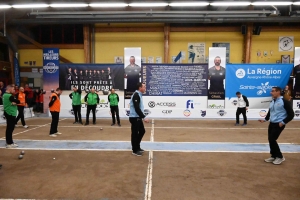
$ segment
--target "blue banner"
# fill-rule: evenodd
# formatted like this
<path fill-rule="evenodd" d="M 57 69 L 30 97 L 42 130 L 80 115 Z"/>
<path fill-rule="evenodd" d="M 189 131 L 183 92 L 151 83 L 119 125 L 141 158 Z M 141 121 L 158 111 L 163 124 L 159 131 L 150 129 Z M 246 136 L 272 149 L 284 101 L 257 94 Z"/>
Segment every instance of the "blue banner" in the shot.
<path fill-rule="evenodd" d="M 15 84 L 20 87 L 20 69 L 18 60 L 15 56 L 14 59 L 14 72 Z"/>
<path fill-rule="evenodd" d="M 239 91 L 244 95 L 248 97 L 269 97 L 271 96 L 270 92 L 273 86 L 277 86 L 283 89 L 287 85 L 293 66 L 292 64 L 228 64 L 226 68 L 226 97 L 229 98 L 236 97 L 236 92 Z"/>
<path fill-rule="evenodd" d="M 142 80 L 146 85 L 146 92 L 145 96 L 207 96 L 207 88 L 208 68 L 208 64 L 142 64 Z"/>
<path fill-rule="evenodd" d="M 51 90 L 54 90 L 59 87 L 59 49 L 57 48 L 44 48 L 43 51 L 43 89 L 49 94 Z M 44 98 L 44 110 L 46 111 L 48 107 L 49 98 Z"/>

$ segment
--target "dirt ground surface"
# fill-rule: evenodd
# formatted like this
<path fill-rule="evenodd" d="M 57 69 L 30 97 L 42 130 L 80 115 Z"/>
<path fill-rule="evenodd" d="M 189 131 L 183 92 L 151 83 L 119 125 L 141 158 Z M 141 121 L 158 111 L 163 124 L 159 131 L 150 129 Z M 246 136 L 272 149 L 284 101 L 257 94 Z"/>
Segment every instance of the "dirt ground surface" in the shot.
<path fill-rule="evenodd" d="M 81 149 L 68 151 L 63 149 L 51 150 L 42 149 L 38 150 L 25 150 L 25 155 L 23 159 L 17 159 L 21 149 L 6 149 L 1 144 L 0 151 L 0 164 L 4 165 L 0 171 L 0 198 L 41 199 L 86 199 L 119 200 L 125 199 L 144 200 L 147 186 L 148 169 L 152 169 L 152 178 L 151 197 L 146 200 L 261 200 L 300 200 L 300 153 L 284 153 L 286 161 L 278 166 L 262 161 L 269 157 L 269 153 L 222 153 L 217 151 L 213 153 L 201 152 L 171 152 L 167 149 L 161 152 L 154 151 L 150 153 L 146 151 L 142 157 L 133 156 L 130 151 L 103 151 Z M 183 142 L 223 142 L 229 145 L 233 143 L 267 143 L 267 132 L 268 124 L 250 120 L 247 127 L 234 126 L 234 120 L 163 120 L 155 119 L 153 124 L 145 124 L 146 134 L 142 141 L 156 142 L 160 145 L 166 145 L 160 142 L 175 142 L 179 144 Z M 111 141 L 116 146 L 122 144 L 118 141 L 130 141 L 130 123 L 126 119 L 121 120 L 122 127 L 110 126 L 112 120 L 106 119 L 97 119 L 97 125 L 84 126 L 73 123 L 74 119 L 61 118 L 58 129 L 62 134 L 55 138 L 48 136 L 51 122 L 51 118 L 33 118 L 27 120 L 28 129 L 19 126 L 15 129 L 13 138 L 17 141 L 28 140 L 42 140 L 53 146 L 53 140 L 63 140 L 66 144 L 70 141 Z M 280 143 L 287 143 L 300 144 L 300 121 L 293 121 L 286 126 L 278 141 Z M 0 129 L 0 142 L 4 145 L 5 125 L 1 124 Z M 151 140 L 151 133 L 152 129 L 154 134 Z"/>
<path fill-rule="evenodd" d="M 263 159 L 268 158 L 269 155 L 265 154 L 222 153 L 178 153 L 154 152 L 153 157 L 154 157 L 153 164 L 152 200 L 160 200 L 164 199 L 173 200 L 284 200 L 299 200 L 300 194 L 300 159 L 299 154 L 286 154 L 286 160 L 282 165 L 278 166 L 269 163 L 265 163 Z"/>
<path fill-rule="evenodd" d="M 43 151 L 27 150 L 22 160 L 18 160 L 19 150 L 14 150 L 0 149 L 0 161 L 3 166 L 0 170 L 0 198 L 45 199 L 143 199 L 148 161 L 148 156 L 136 157 L 132 156 L 130 152 L 106 152 L 84 151 Z"/>

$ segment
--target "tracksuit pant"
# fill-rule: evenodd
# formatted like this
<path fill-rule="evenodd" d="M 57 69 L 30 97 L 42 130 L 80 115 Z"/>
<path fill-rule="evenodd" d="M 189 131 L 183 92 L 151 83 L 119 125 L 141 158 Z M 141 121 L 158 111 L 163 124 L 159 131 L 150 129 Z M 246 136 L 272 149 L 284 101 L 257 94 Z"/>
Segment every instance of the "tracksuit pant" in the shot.
<path fill-rule="evenodd" d="M 74 114 L 75 116 L 75 122 L 82 122 L 81 115 L 81 105 L 72 105 Z"/>
<path fill-rule="evenodd" d="M 118 106 L 110 106 L 112 117 L 112 123 L 115 124 L 116 120 L 115 118 L 117 118 L 117 123 L 120 124 L 119 111 L 119 110 Z"/>
<path fill-rule="evenodd" d="M 136 118 L 130 117 L 129 120 L 131 124 L 131 137 L 132 151 L 135 152 L 139 151 L 140 149 L 140 144 L 145 133 L 145 130 L 144 125 L 142 119 L 138 118 Z"/>
<path fill-rule="evenodd" d="M 14 130 L 15 126 L 15 123 L 16 117 L 8 114 L 5 112 L 4 111 L 4 115 L 6 119 L 6 144 L 8 145 L 13 144 L 12 134 Z"/>
<path fill-rule="evenodd" d="M 59 112 L 51 112 L 52 119 L 50 131 L 50 135 L 58 132 L 57 127 L 58 129 L 59 116 Z"/>
<path fill-rule="evenodd" d="M 281 158 L 283 158 L 283 156 L 280 150 L 279 146 L 277 142 L 277 140 L 279 137 L 282 131 L 284 130 L 285 126 L 279 127 L 279 123 L 270 123 L 268 129 L 268 138 L 270 149 L 270 151 L 271 157 L 276 158 L 276 157 Z"/>
<path fill-rule="evenodd" d="M 15 121 L 15 123 L 16 125 L 21 118 L 21 122 L 24 127 L 26 125 L 24 117 L 24 106 L 18 106 L 18 115 Z"/>
<path fill-rule="evenodd" d="M 89 124 L 89 116 L 91 110 L 93 114 L 93 123 L 96 123 L 96 106 L 98 105 L 87 105 L 86 121 L 86 124 Z"/>
<path fill-rule="evenodd" d="M 238 106 L 236 113 L 236 123 L 239 124 L 239 115 L 242 114 L 243 115 L 244 123 L 245 124 L 247 124 L 246 107 L 239 108 Z"/>

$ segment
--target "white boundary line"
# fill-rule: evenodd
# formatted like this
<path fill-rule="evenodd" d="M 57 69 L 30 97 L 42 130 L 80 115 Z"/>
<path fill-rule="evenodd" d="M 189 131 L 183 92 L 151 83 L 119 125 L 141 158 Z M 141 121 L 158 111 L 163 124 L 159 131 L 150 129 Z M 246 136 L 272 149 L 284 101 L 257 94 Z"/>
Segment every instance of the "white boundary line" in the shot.
<path fill-rule="evenodd" d="M 185 153 L 269 153 L 269 150 L 263 151 L 217 151 L 193 150 L 151 150 L 151 152 L 166 152 Z M 36 150 L 55 151 L 94 151 L 113 152 L 118 152 L 122 151 L 131 152 L 133 151 L 130 149 L 61 149 L 43 148 L 14 148 L 12 149 L 27 150 Z M 291 153 L 296 154 L 300 154 L 300 152 L 283 152 L 284 154 Z M 0 149 L 8 149 L 5 147 L 0 147 Z M 151 180 L 152 182 L 152 178 L 151 176 Z"/>
<path fill-rule="evenodd" d="M 228 128 L 224 127 L 219 128 L 211 127 L 199 127 L 201 126 L 195 127 L 186 127 L 188 126 L 183 127 L 179 127 L 173 126 L 175 127 L 155 127 L 155 129 L 190 129 L 199 129 L 204 130 L 202 129 L 215 130 L 235 130 L 258 130 L 266 130 L 269 128 Z M 117 129 L 121 127 L 102 126 L 97 125 L 97 126 L 92 125 L 86 126 L 82 126 L 78 125 L 80 126 L 57 126 L 60 128 L 95 128 L 103 127 L 104 128 L 110 128 Z M 300 130 L 300 128 L 285 128 L 285 130 Z M 129 126 L 123 126 L 120 128 L 132 128 Z M 151 128 L 149 127 L 144 127 L 147 128 Z M 38 125 L 34 125 L 32 126 L 36 126 Z"/>
<path fill-rule="evenodd" d="M 153 163 L 153 150 L 149 151 L 149 161 L 147 171 L 146 187 L 145 194 L 145 200 L 151 200 L 152 190 L 152 179 Z M 154 142 L 154 119 L 152 119 L 152 126 L 151 131 L 150 142 Z"/>
<path fill-rule="evenodd" d="M 130 141 L 125 140 L 123 141 L 105 140 L 57 140 L 50 140 L 46 139 L 42 140 L 22 139 L 15 139 L 18 141 L 25 141 L 40 142 L 38 141 L 47 142 L 76 142 L 93 143 L 97 142 L 108 143 L 117 143 L 132 142 Z M 169 143 L 178 144 L 182 143 L 191 144 L 191 143 L 198 144 L 233 144 L 250 145 L 269 145 L 269 143 L 257 143 L 233 142 L 193 142 L 184 142 L 180 141 L 176 142 L 154 141 L 157 143 Z M 277 144 L 284 145 L 300 145 L 300 143 L 279 143 Z M 153 141 L 143 141 L 144 143 L 155 142 Z M 3 138 L 0 138 L 0 140 L 3 140 Z M 151 138 L 149 139 L 151 140 Z"/>

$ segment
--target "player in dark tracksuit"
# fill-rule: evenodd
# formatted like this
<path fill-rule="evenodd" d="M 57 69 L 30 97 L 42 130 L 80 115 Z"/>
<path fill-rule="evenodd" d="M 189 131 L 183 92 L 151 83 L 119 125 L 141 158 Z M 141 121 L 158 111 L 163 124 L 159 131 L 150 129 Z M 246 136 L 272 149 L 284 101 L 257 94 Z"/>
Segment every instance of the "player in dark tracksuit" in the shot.
<path fill-rule="evenodd" d="M 76 123 L 84 124 L 82 123 L 81 114 L 81 93 L 82 93 L 80 89 L 78 89 L 75 87 L 73 87 L 73 91 L 69 96 L 72 100 L 72 106 L 75 118 L 75 122 L 72 124 L 78 124 Z"/>
<path fill-rule="evenodd" d="M 15 92 L 14 88 L 12 85 L 8 85 L 6 89 L 6 93 L 4 93 L 3 97 L 3 101 L 4 115 L 6 119 L 6 148 L 15 148 L 19 146 L 13 142 L 12 134 L 14 130 L 15 126 L 15 122 L 17 114 L 17 104 L 20 104 L 20 101 L 13 95 Z"/>
<path fill-rule="evenodd" d="M 248 109 L 249 105 L 249 103 L 248 99 L 244 94 L 243 96 L 240 92 L 236 92 L 236 96 L 238 97 L 237 107 L 236 116 L 236 124 L 234 125 L 238 126 L 239 124 L 239 117 L 241 113 L 243 115 L 244 123 L 242 126 L 246 126 L 247 124 L 247 118 L 246 113 Z"/>
<path fill-rule="evenodd" d="M 84 99 L 87 104 L 87 106 L 86 121 L 85 125 L 89 125 L 89 115 L 91 110 L 93 114 L 93 124 L 96 124 L 96 111 L 97 103 L 98 105 L 100 100 L 98 95 L 99 94 L 95 93 L 95 89 L 93 87 L 90 92 L 86 95 Z"/>
<path fill-rule="evenodd" d="M 112 126 L 114 126 L 116 121 L 115 116 L 117 119 L 118 126 L 121 126 L 120 122 L 119 113 L 119 109 L 118 105 L 119 101 L 119 97 L 117 93 L 116 94 L 114 89 L 111 89 L 111 94 L 108 95 L 108 100 L 110 104 L 110 106 L 112 117 Z"/>

